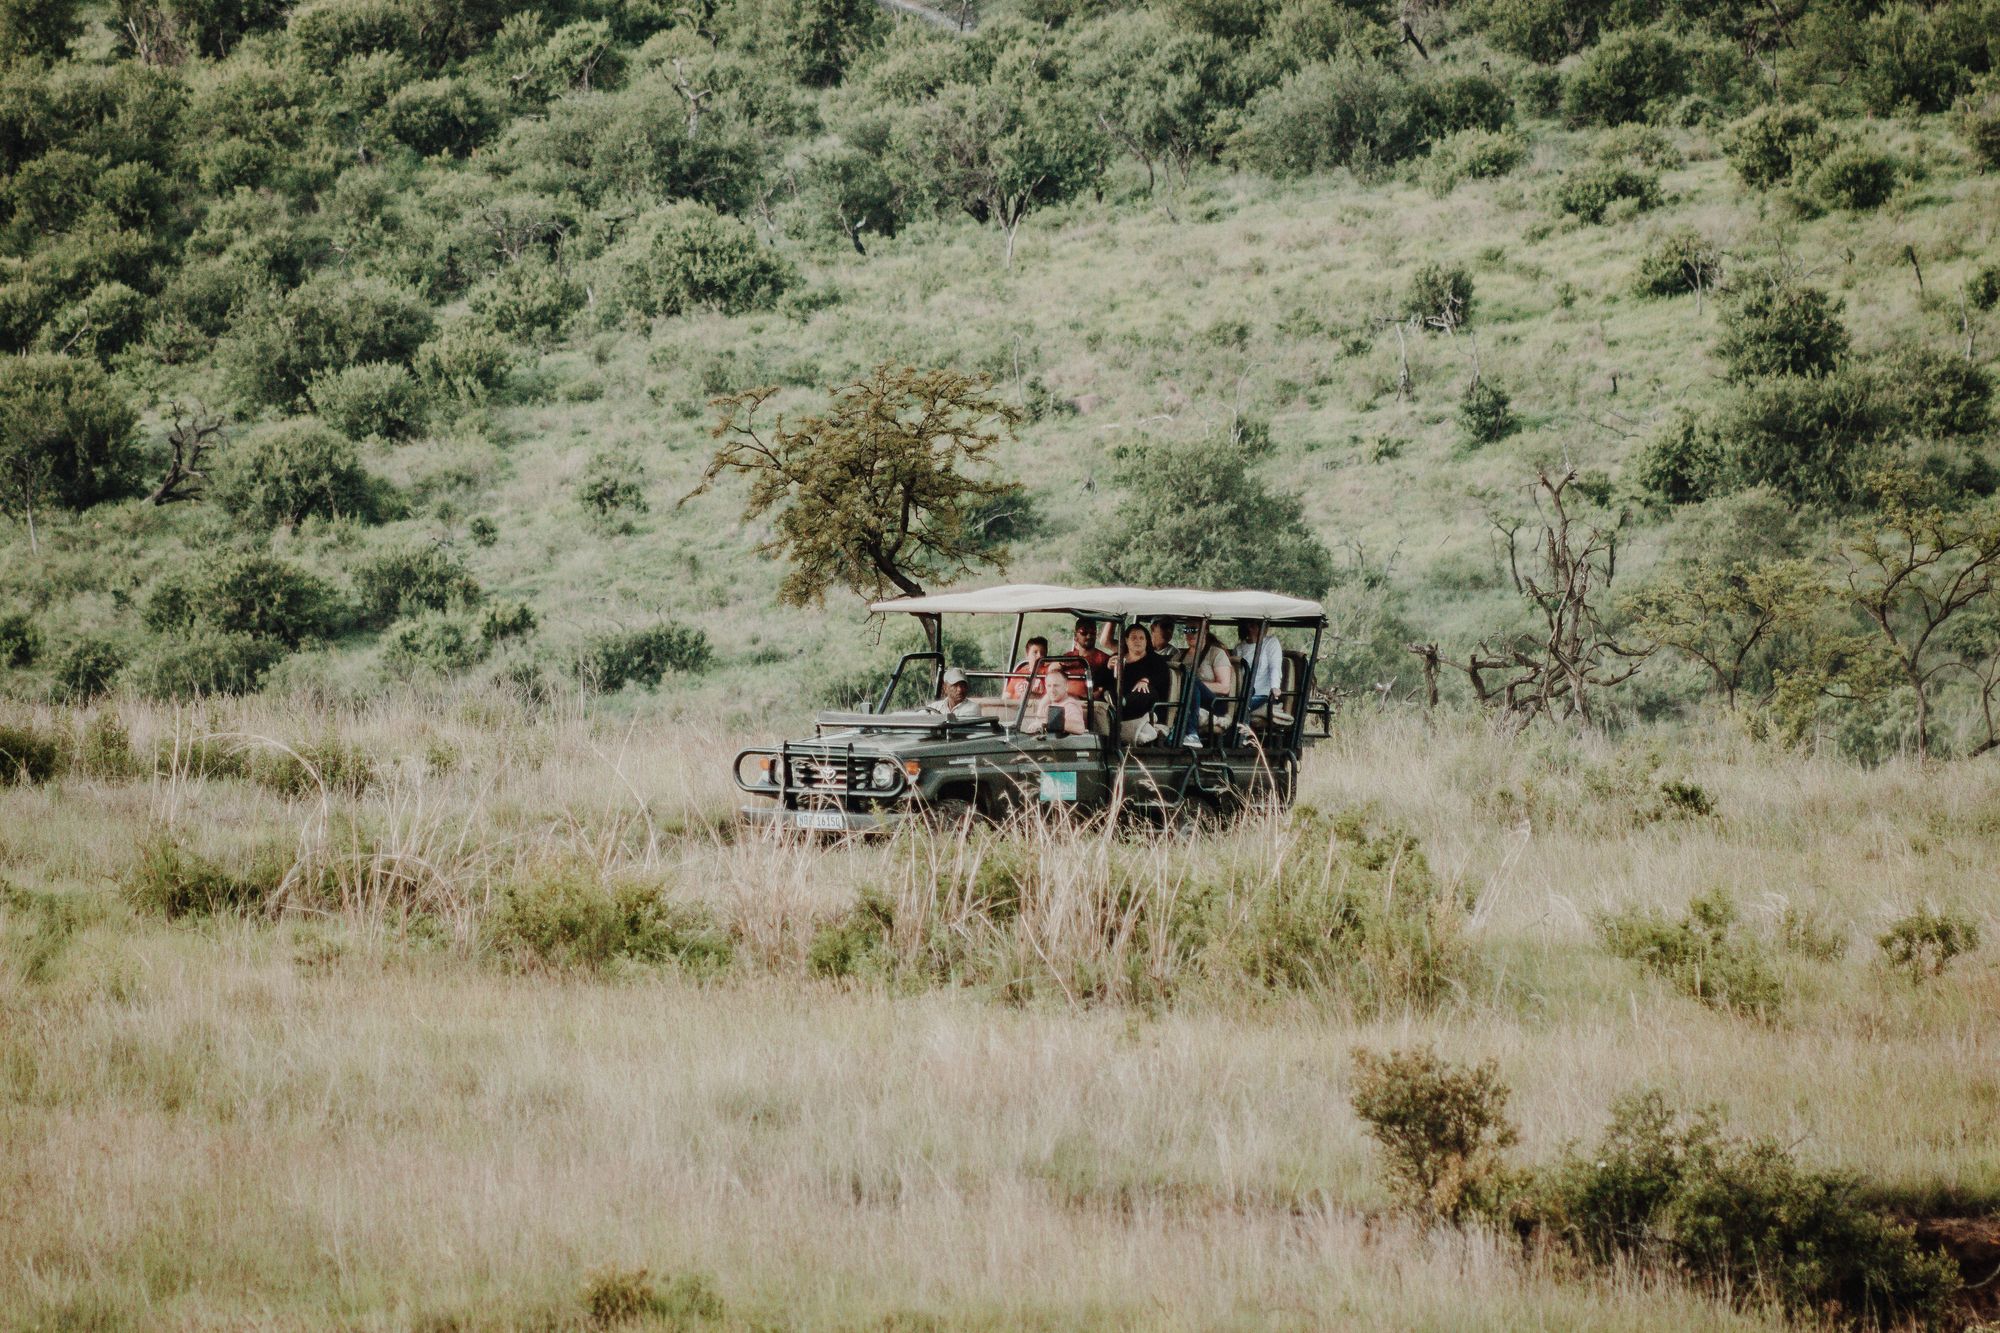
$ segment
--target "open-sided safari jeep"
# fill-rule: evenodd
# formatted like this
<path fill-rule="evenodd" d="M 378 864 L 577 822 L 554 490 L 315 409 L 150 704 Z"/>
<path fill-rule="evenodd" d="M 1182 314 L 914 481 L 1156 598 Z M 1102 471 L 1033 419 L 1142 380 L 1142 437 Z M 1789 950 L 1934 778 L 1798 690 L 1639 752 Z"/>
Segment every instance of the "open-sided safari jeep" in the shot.
<path fill-rule="evenodd" d="M 1170 820 L 1293 798 L 1301 749 L 1313 735 L 1326 735 L 1331 721 L 1327 706 L 1313 698 L 1313 675 L 1326 620 L 1318 602 L 1257 592 L 1009 585 L 980 590 L 877 602 L 873 611 L 916 615 L 929 649 L 904 655 L 872 706 L 817 715 L 813 737 L 739 752 L 733 770 L 739 788 L 768 800 L 742 810 L 746 823 L 837 833 L 878 830 L 915 818 L 1003 817 L 1036 804 L 1087 813 L 1113 809 Z M 1172 671 L 1170 689 L 1142 725 L 1118 725 L 1102 705 L 1091 709 L 1082 734 L 1050 735 L 1036 730 L 1039 694 L 1017 671 L 1027 634 L 1039 629 L 1051 645 L 1069 645 L 1071 624 L 1080 617 L 1112 625 L 1121 644 L 1127 626 L 1164 618 L 1219 631 L 1255 626 L 1283 652 L 1280 691 L 1245 717 L 1250 682 L 1240 669 L 1234 694 L 1198 709 L 1193 671 Z M 1013 645 L 1003 666 L 963 671 L 972 698 L 949 716 L 927 706 L 944 692 L 943 621 L 945 615 L 1013 616 Z M 1051 662 L 1080 661 L 1052 647 Z M 1123 660 L 1113 654 L 1113 695 Z M 1190 723 L 1202 743 L 1186 744 Z"/>

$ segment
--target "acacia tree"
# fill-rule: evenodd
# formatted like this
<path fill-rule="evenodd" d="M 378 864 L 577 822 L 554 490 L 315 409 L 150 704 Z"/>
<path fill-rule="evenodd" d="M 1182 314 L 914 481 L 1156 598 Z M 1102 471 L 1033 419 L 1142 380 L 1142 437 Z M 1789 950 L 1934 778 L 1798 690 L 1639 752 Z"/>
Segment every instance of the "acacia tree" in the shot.
<path fill-rule="evenodd" d="M 2000 505 L 1990 501 L 1948 510 L 1910 474 L 1875 473 L 1869 483 L 1884 497 L 1879 512 L 1855 531 L 1840 553 L 1850 597 L 1875 630 L 1915 701 L 1915 735 L 1919 760 L 1929 757 L 1929 710 L 1937 678 L 1954 669 L 1972 670 L 1963 657 L 1949 650 L 1955 637 L 1947 632 L 1960 615 L 2000 597 Z"/>
<path fill-rule="evenodd" d="M 1768 669 L 1771 650 L 1782 637 L 1810 622 L 1829 600 L 1823 570 L 1804 560 L 1790 559 L 1757 566 L 1742 560 L 1720 561 L 1703 559 L 1684 570 L 1667 576 L 1636 593 L 1627 604 L 1636 631 L 1659 645 L 1676 650 L 1708 669 L 1728 708 L 1736 708 L 1740 692 L 1761 666 Z"/>
<path fill-rule="evenodd" d="M 901 163 L 919 188 L 941 203 L 961 209 L 978 222 L 998 224 L 1004 235 L 1006 265 L 1011 266 L 1017 232 L 1024 219 L 1037 208 L 1069 199 L 1101 179 L 1107 155 L 1104 142 L 1073 97 L 1008 61 L 981 84 L 949 84 L 918 106 L 898 125 L 894 138 Z"/>
<path fill-rule="evenodd" d="M 779 600 L 792 605 L 820 605 L 828 588 L 840 586 L 872 600 L 893 590 L 911 596 L 925 595 L 923 580 L 950 580 L 982 564 L 1004 564 L 1006 552 L 989 546 L 968 519 L 972 512 L 1017 489 L 1012 483 L 977 475 L 1002 437 L 1011 438 L 1022 413 L 992 394 L 990 380 L 945 369 L 917 369 L 884 362 L 866 378 L 834 391 L 828 411 L 789 422 L 781 415 L 764 428 L 755 416 L 778 390 L 771 385 L 711 400 L 720 417 L 710 433 L 720 444 L 688 502 L 729 473 L 750 477 L 746 520 L 775 513 L 776 535 L 760 549 L 785 555 L 791 565 L 779 587 Z"/>

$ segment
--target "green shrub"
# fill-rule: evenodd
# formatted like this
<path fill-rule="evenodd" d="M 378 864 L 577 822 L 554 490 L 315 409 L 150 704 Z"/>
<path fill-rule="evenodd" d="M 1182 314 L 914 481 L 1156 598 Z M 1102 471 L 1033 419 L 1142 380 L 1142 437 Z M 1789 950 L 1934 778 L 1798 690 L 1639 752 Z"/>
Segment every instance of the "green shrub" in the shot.
<path fill-rule="evenodd" d="M 512 338 L 543 345 L 560 337 L 587 300 L 584 286 L 562 266 L 531 256 L 506 266 L 470 291 L 470 309 L 493 330 Z"/>
<path fill-rule="evenodd" d="M 1280 177 L 1302 176 L 1343 166 L 1363 171 L 1417 156 L 1429 136 L 1428 109 L 1411 81 L 1386 63 L 1345 52 L 1336 59 L 1307 66 L 1259 93 L 1246 108 L 1231 150 L 1247 167 Z"/>
<path fill-rule="evenodd" d="M 272 667 L 287 655 L 288 649 L 278 640 L 202 625 L 157 640 L 148 646 L 132 665 L 129 675 L 133 689 L 150 698 L 171 700 L 216 695 L 239 695 L 257 690 Z"/>
<path fill-rule="evenodd" d="M 1649 169 L 1666 170 L 1678 168 L 1684 164 L 1683 155 L 1670 137 L 1659 129 L 1649 125 L 1630 123 L 1611 128 L 1599 134 L 1592 145 L 1592 155 L 1602 161 L 1627 161 Z"/>
<path fill-rule="evenodd" d="M 40 335 L 39 344 L 45 349 L 107 362 L 116 354 L 139 339 L 153 306 L 152 300 L 122 282 L 99 283 L 80 300 L 57 311 Z"/>
<path fill-rule="evenodd" d="M 390 549 L 360 561 L 353 572 L 357 610 L 364 626 L 383 628 L 397 619 L 427 611 L 445 611 L 476 606 L 483 600 L 483 591 L 462 558 L 434 544 Z"/>
<path fill-rule="evenodd" d="M 22 783 L 35 784 L 51 781 L 60 774 L 67 764 L 61 737 L 25 723 L 12 724 L 0 722 L 0 786 Z"/>
<path fill-rule="evenodd" d="M 1722 151 L 1745 183 L 1764 190 L 1789 183 L 1827 155 L 1837 141 L 1816 110 L 1798 103 L 1763 106 L 1731 124 L 1722 132 Z"/>
<path fill-rule="evenodd" d="M 1848 931 L 1844 925 L 1829 920 L 1819 912 L 1789 903 L 1779 921 L 1779 942 L 1788 952 L 1820 962 L 1837 962 L 1846 955 L 1850 943 Z"/>
<path fill-rule="evenodd" d="M 86 776 L 105 781 L 125 780 L 147 774 L 151 770 L 142 766 L 132 745 L 129 731 L 115 712 L 105 709 L 93 714 L 86 724 L 76 751 L 75 764 Z"/>
<path fill-rule="evenodd" d="M 413 361 L 418 380 L 432 393 L 468 402 L 483 400 L 506 383 L 517 361 L 517 353 L 508 338 L 474 318 L 454 320 L 440 328 L 435 337 L 418 348 Z"/>
<path fill-rule="evenodd" d="M 468 525 L 467 534 L 474 545 L 483 548 L 490 548 L 497 544 L 499 536 L 498 523 L 489 516 L 481 515 L 471 519 Z"/>
<path fill-rule="evenodd" d="M 1849 336 L 1840 318 L 1843 303 L 1814 286 L 1780 274 L 1753 274 L 1735 289 L 1723 313 L 1724 332 L 1715 349 L 1732 379 L 1741 380 L 1773 375 L 1811 376 L 1828 374 L 1836 368 L 1849 348 Z"/>
<path fill-rule="evenodd" d="M 579 666 L 579 674 L 596 689 L 612 693 L 631 683 L 654 689 L 669 671 L 692 674 L 706 670 L 713 656 L 707 635 L 699 629 L 667 621 L 649 628 L 605 634 L 587 642 Z"/>
<path fill-rule="evenodd" d="M 1914 440 L 1934 440 L 1983 435 L 1991 423 L 1992 379 L 1984 368 L 1955 353 L 1936 348 L 1905 343 L 1900 345 L 1882 361 L 1874 378 L 1881 414 L 1896 429 Z"/>
<path fill-rule="evenodd" d="M 1991 310 L 2000 305 L 2000 264 L 1984 266 L 1968 278 L 1966 286 L 1967 298 L 1970 304 L 1983 312 Z"/>
<path fill-rule="evenodd" d="M 296 525 L 309 517 L 375 519 L 380 514 L 381 489 L 362 465 L 354 442 L 314 418 L 295 418 L 254 428 L 226 449 L 213 472 L 208 495 L 227 511 L 266 527 Z"/>
<path fill-rule="evenodd" d="M 590 1275 L 581 1294 L 585 1317 L 590 1327 L 604 1329 L 642 1321 L 661 1328 L 684 1329 L 722 1320 L 726 1308 L 706 1278 L 698 1274 L 680 1274 L 662 1291 L 647 1270 L 606 1268 Z"/>
<path fill-rule="evenodd" d="M 1555 201 L 1559 209 L 1594 224 L 1603 222 L 1614 204 L 1630 199 L 1632 209 L 1643 211 L 1658 206 L 1662 198 L 1658 174 L 1640 170 L 1617 163 L 1600 162 L 1579 167 L 1568 173 L 1556 187 Z"/>
<path fill-rule="evenodd" d="M 43 637 L 33 618 L 24 612 L 0 612 L 0 667 L 19 669 L 33 666 L 41 655 L 44 643 Z"/>
<path fill-rule="evenodd" d="M 1542 64 L 1554 64 L 1596 42 L 1609 8 L 1599 0 L 1481 0 L 1474 11 L 1484 22 L 1487 37 L 1502 50 Z"/>
<path fill-rule="evenodd" d="M 1571 124 L 1617 125 L 1657 116 L 1670 102 L 1688 91 L 1687 76 L 1692 57 L 1685 45 L 1670 34 L 1660 29 L 1625 29 L 1612 34 L 1587 53 L 1564 75 L 1562 111 Z"/>
<path fill-rule="evenodd" d="M 307 640 L 327 637 L 337 629 L 341 610 L 334 590 L 324 581 L 285 560 L 257 551 L 218 551 L 160 578 L 149 592 L 141 616 L 147 628 L 159 633 L 183 633 L 199 626 L 275 641 L 294 649 Z"/>
<path fill-rule="evenodd" d="M 408 440 L 424 433 L 428 407 L 422 390 L 407 366 L 386 362 L 371 362 L 316 373 L 309 384 L 308 397 L 319 418 L 351 439 Z"/>
<path fill-rule="evenodd" d="M 576 486 L 575 497 L 594 527 L 616 534 L 628 534 L 635 530 L 631 516 L 648 512 L 649 505 L 644 492 L 645 473 L 635 457 L 621 451 L 602 451 L 593 456 Z"/>
<path fill-rule="evenodd" d="M 381 773 L 373 757 L 360 747 L 329 732 L 314 741 L 300 741 L 292 746 L 264 745 L 244 753 L 241 772 L 252 781 L 283 796 L 296 799 L 330 795 L 359 797 L 380 782 Z"/>
<path fill-rule="evenodd" d="M 1426 165 L 1425 177 L 1434 194 L 1443 196 L 1464 180 L 1497 178 L 1511 173 L 1527 159 L 1527 142 L 1519 133 L 1509 130 L 1467 129 L 1447 136 L 1434 145 Z"/>
<path fill-rule="evenodd" d="M 225 863 L 197 854 L 169 833 L 156 833 L 142 841 L 137 862 L 120 880 L 125 899 L 139 912 L 174 919 L 228 912 L 263 912 L 276 900 L 290 869 L 290 860 L 279 847 L 262 847 L 239 862 Z"/>
<path fill-rule="evenodd" d="M 1871 210 L 1886 202 L 1896 189 L 1901 171 L 1899 160 L 1893 154 L 1860 143 L 1849 143 L 1835 149 L 1821 160 L 1806 177 L 1801 187 L 1804 197 L 1822 209 Z"/>
<path fill-rule="evenodd" d="M 1982 166 L 1989 170 L 2000 169 L 2000 70 L 1989 73 L 1975 85 L 1974 89 L 1961 98 L 1956 107 L 1956 124 L 1959 132 Z"/>
<path fill-rule="evenodd" d="M 1459 405 L 1458 418 L 1462 433 L 1469 446 L 1476 447 L 1497 442 L 1518 430 L 1519 420 L 1512 410 L 1510 397 L 1488 379 L 1479 376 L 1468 385 Z"/>
<path fill-rule="evenodd" d="M 1509 1093 L 1491 1060 L 1468 1068 L 1454 1067 L 1426 1048 L 1380 1055 L 1363 1049 L 1354 1052 L 1355 1077 L 1349 1100 L 1387 1156 L 1392 1182 L 1401 1201 L 1424 1217 L 1457 1222 L 1468 1216 L 1495 1215 L 1513 1185 L 1501 1155 L 1518 1140 L 1518 1132 L 1504 1114 Z"/>
<path fill-rule="evenodd" d="M 67 644 L 54 658 L 52 672 L 57 696 L 71 702 L 84 702 L 104 694 L 127 663 L 125 654 L 108 640 L 93 636 L 82 636 Z"/>
<path fill-rule="evenodd" d="M 833 920 L 817 926 L 808 947 L 807 962 L 812 975 L 833 979 L 887 976 L 894 968 L 888 944 L 894 927 L 894 904 L 877 889 L 864 889 L 855 903 Z"/>
<path fill-rule="evenodd" d="M 647 318 L 680 314 L 697 306 L 713 306 L 729 314 L 770 307 L 795 276 L 787 264 L 770 251 L 747 225 L 694 201 L 679 201 L 642 216 L 605 256 L 615 297 L 629 311 Z"/>
<path fill-rule="evenodd" d="M 0 61 L 44 58 L 59 60 L 66 55 L 71 44 L 84 30 L 82 7 L 77 0 L 6 0 L 0 7 Z"/>
<path fill-rule="evenodd" d="M 292 10 L 287 27 L 292 47 L 309 68 L 324 75 L 349 58 L 377 53 L 418 54 L 419 46 L 411 8 L 391 0 L 326 0 Z"/>
<path fill-rule="evenodd" d="M 0 355 L 0 475 L 43 476 L 47 493 L 37 505 L 53 502 L 69 509 L 82 509 L 135 492 L 139 464 L 137 416 L 95 361 L 61 355 Z"/>
<path fill-rule="evenodd" d="M 1704 1004 L 1764 1015 L 1776 1011 L 1783 998 L 1783 989 L 1759 945 L 1741 931 L 1735 902 L 1719 890 L 1692 899 L 1683 918 L 1675 922 L 1643 910 L 1602 914 L 1595 923 L 1601 939 L 1615 956 L 1639 962 Z"/>
<path fill-rule="evenodd" d="M 568 869 L 514 884 L 504 890 L 499 908 L 488 925 L 488 942 L 499 954 L 518 965 L 539 965 L 562 969 L 601 970 L 621 962 L 644 964 L 674 963 L 691 970 L 710 972 L 726 968 L 734 956 L 731 940 L 702 906 L 672 902 L 655 884 L 630 882 L 607 887 L 588 869 Z"/>
<path fill-rule="evenodd" d="M 531 607 L 521 601 L 489 604 L 481 620 L 479 631 L 481 639 L 491 646 L 511 639 L 523 637 L 533 633 L 537 626 L 537 618 Z"/>
<path fill-rule="evenodd" d="M 1634 287 L 1641 295 L 1666 298 L 1697 292 L 1713 291 L 1721 281 L 1721 253 L 1719 248 L 1695 229 L 1682 227 L 1655 236 L 1641 257 L 1635 275 Z"/>
<path fill-rule="evenodd" d="M 1877 939 L 1877 945 L 1889 965 L 1907 972 L 1914 978 L 1941 975 L 1957 957 L 1978 950 L 1981 936 L 1977 923 L 1964 914 L 1922 905 L 1894 921 Z"/>
<path fill-rule="evenodd" d="M 1427 328 L 1458 328 L 1469 322 L 1473 306 L 1473 283 L 1469 272 L 1460 265 L 1447 266 L 1429 261 L 1418 268 L 1412 278 L 1404 305 L 1407 316 L 1422 320 Z"/>
<path fill-rule="evenodd" d="M 288 294 L 265 297 L 245 305 L 234 316 L 216 354 L 232 387 L 246 402 L 290 409 L 304 404 L 314 377 L 323 372 L 374 362 L 408 364 L 433 333 L 433 319 L 428 303 L 417 293 L 382 278 L 346 276 L 332 271 L 314 275 Z"/>
<path fill-rule="evenodd" d="M 1861 494 L 1864 475 L 1877 460 L 1877 445 L 1884 423 L 1873 380 L 1847 371 L 1823 376 L 1774 375 L 1739 386 L 1715 416 L 1715 427 L 1726 446 L 1728 480 L 1732 486 L 1769 486 L 1795 504 L 1848 505 Z"/>
<path fill-rule="evenodd" d="M 1941 112 L 1971 88 L 1975 75 L 1993 65 L 1993 10 L 1982 4 L 1956 4 L 1925 8 L 1898 1 L 1870 11 L 1858 32 L 1849 38 L 1860 77 L 1856 81 L 1865 106 L 1879 116 L 1909 111 Z"/>
<path fill-rule="evenodd" d="M 430 611 L 392 625 L 386 634 L 385 659 L 391 670 L 403 676 L 427 673 L 446 675 L 466 670 L 484 660 L 490 645 L 469 619 L 461 615 Z"/>
<path fill-rule="evenodd" d="M 504 110 L 498 97 L 486 88 L 462 78 L 439 78 L 410 83 L 396 90 L 376 114 L 373 123 L 380 132 L 424 156 L 448 155 L 461 158 L 470 154 L 499 127 Z"/>

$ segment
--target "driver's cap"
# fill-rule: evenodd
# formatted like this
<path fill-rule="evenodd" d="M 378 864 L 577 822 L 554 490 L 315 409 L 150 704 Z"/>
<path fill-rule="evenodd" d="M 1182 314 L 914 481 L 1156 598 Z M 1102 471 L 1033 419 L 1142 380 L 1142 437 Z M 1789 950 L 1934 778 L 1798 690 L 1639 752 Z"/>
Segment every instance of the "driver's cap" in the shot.
<path fill-rule="evenodd" d="M 943 676 L 942 683 L 947 686 L 955 684 L 967 684 L 968 680 L 965 674 L 961 669 L 954 667 L 946 670 Z"/>

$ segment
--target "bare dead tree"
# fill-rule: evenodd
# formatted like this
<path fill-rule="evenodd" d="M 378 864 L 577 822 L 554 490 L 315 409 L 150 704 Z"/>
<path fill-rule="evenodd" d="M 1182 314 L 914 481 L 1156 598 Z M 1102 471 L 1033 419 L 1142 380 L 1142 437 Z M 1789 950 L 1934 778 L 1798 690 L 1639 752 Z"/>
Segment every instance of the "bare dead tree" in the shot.
<path fill-rule="evenodd" d="M 696 134 L 704 105 L 715 96 L 715 89 L 697 89 L 687 72 L 685 61 L 677 56 L 673 61 L 674 73 L 673 85 L 687 104 L 686 131 L 690 138 Z"/>
<path fill-rule="evenodd" d="M 1559 475 L 1539 473 L 1532 497 L 1542 521 L 1531 567 L 1524 569 L 1516 537 L 1523 525 L 1493 524 L 1506 540 L 1509 568 L 1516 589 L 1533 609 L 1537 625 L 1502 640 L 1482 639 L 1460 660 L 1446 656 L 1436 643 L 1406 645 L 1422 664 L 1427 703 L 1437 703 L 1439 668 L 1449 666 L 1465 675 L 1478 702 L 1512 726 L 1526 726 L 1537 719 L 1593 721 L 1594 696 L 1633 677 L 1653 649 L 1622 646 L 1605 626 L 1597 603 L 1616 575 L 1616 536 L 1597 527 L 1575 521 L 1565 494 L 1579 475 L 1572 467 Z"/>
<path fill-rule="evenodd" d="M 170 408 L 172 424 L 167 436 L 170 455 L 167 473 L 148 498 L 153 505 L 164 505 L 178 501 L 200 499 L 206 476 L 204 465 L 209 452 L 220 442 L 225 423 L 225 417 L 208 411 L 199 404 L 187 409 L 175 402 Z"/>
<path fill-rule="evenodd" d="M 1377 316 L 1374 322 L 1380 327 L 1392 328 L 1397 336 L 1399 348 L 1399 375 L 1397 387 L 1397 401 L 1406 401 L 1413 393 L 1413 380 L 1409 363 L 1407 337 L 1410 325 L 1422 318 L 1408 319 L 1401 316 Z"/>

